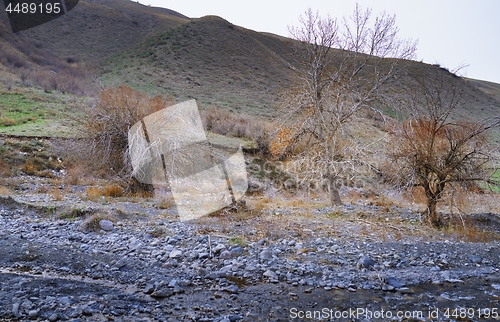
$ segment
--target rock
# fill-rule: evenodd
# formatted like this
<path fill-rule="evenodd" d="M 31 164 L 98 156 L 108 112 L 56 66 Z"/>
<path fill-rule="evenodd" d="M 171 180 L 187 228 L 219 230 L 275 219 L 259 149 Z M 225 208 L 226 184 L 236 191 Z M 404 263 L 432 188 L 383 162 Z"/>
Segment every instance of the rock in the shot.
<path fill-rule="evenodd" d="M 177 284 L 178 280 L 177 282 L 177 279 L 173 278 L 175 279 L 173 279 L 169 282 L 168 287 L 174 288 Z"/>
<path fill-rule="evenodd" d="M 94 312 L 94 311 L 90 306 L 86 305 L 82 308 L 82 314 L 86 316 L 91 316 Z"/>
<path fill-rule="evenodd" d="M 266 249 L 261 252 L 260 251 L 259 258 L 262 260 L 267 260 L 272 259 L 272 253 L 268 250 Z"/>
<path fill-rule="evenodd" d="M 221 252 L 221 251 L 226 249 L 226 246 L 223 244 L 218 244 L 213 250 L 214 253 L 217 254 Z"/>
<path fill-rule="evenodd" d="M 126 266 L 128 261 L 128 258 L 127 257 L 123 257 L 123 258 L 116 262 L 113 266 L 113 268 L 118 269 L 120 269 Z"/>
<path fill-rule="evenodd" d="M 178 258 L 182 256 L 183 254 L 184 253 L 180 250 L 178 249 L 174 249 L 170 252 L 169 257 L 170 258 Z"/>
<path fill-rule="evenodd" d="M 114 223 L 109 220 L 100 220 L 99 222 L 99 226 L 102 230 L 107 231 L 112 231 L 114 228 Z"/>
<path fill-rule="evenodd" d="M 220 259 L 230 259 L 232 257 L 232 253 L 229 251 L 225 250 L 221 252 L 219 256 Z"/>
<path fill-rule="evenodd" d="M 473 264 L 480 264 L 482 262 L 482 258 L 476 255 L 469 255 L 468 258 Z"/>
<path fill-rule="evenodd" d="M 403 288 L 399 288 L 398 292 L 400 292 L 402 294 L 414 294 L 414 291 L 411 289 L 407 287 L 401 287 Z"/>
<path fill-rule="evenodd" d="M 154 291 L 150 296 L 156 298 L 166 298 L 174 295 L 183 293 L 184 291 L 184 289 L 177 287 L 173 288 L 161 287 L 161 288 Z"/>
<path fill-rule="evenodd" d="M 243 248 L 242 248 L 238 246 L 231 249 L 231 253 L 234 257 L 235 256 L 243 254 Z"/>
<path fill-rule="evenodd" d="M 34 317 L 38 316 L 39 310 L 30 310 L 28 313 L 28 314 L 30 318 L 34 318 Z"/>
<path fill-rule="evenodd" d="M 65 296 L 66 297 L 62 297 L 59 299 L 59 303 L 65 305 L 69 305 L 71 304 L 71 300 L 70 298 Z"/>
<path fill-rule="evenodd" d="M 366 268 L 368 269 L 373 267 L 376 263 L 374 260 L 369 257 L 365 256 L 362 256 L 358 262 L 357 265 L 358 268 Z"/>
<path fill-rule="evenodd" d="M 13 304 L 12 309 L 12 313 L 16 316 L 20 315 L 19 314 L 19 310 L 20 304 L 21 303 L 17 302 Z"/>
<path fill-rule="evenodd" d="M 230 285 L 230 286 L 226 288 L 226 291 L 230 293 L 234 293 L 232 294 L 238 293 L 239 289 L 236 285 Z"/>
<path fill-rule="evenodd" d="M 404 284 L 400 282 L 397 278 L 390 276 L 388 277 L 387 278 L 387 283 L 392 286 L 396 288 L 400 288 L 404 286 Z"/>
<path fill-rule="evenodd" d="M 52 321 L 57 321 L 59 317 L 58 316 L 56 313 L 54 313 L 50 315 L 48 319 L 49 321 L 54 322 Z"/>
<path fill-rule="evenodd" d="M 204 259 L 209 257 L 209 253 L 207 252 L 202 252 L 198 253 L 198 258 L 200 259 Z"/>
<path fill-rule="evenodd" d="M 278 276 L 273 271 L 269 270 L 267 270 L 267 271 L 263 273 L 263 276 L 270 278 L 272 280 L 277 280 L 278 278 Z"/>
<path fill-rule="evenodd" d="M 155 290 L 155 286 L 152 284 L 147 284 L 143 291 L 143 293 L 147 294 L 151 294 Z"/>

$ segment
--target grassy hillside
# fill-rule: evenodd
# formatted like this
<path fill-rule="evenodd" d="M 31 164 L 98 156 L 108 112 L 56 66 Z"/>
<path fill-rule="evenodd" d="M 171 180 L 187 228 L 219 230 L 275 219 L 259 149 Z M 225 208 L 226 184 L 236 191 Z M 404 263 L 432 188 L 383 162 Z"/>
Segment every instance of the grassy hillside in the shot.
<path fill-rule="evenodd" d="M 75 8 L 63 16 L 40 26 L 21 32 L 20 36 L 34 41 L 39 48 L 44 49 L 64 59 L 89 64 L 96 64 L 108 56 L 121 51 L 141 41 L 146 37 L 157 32 L 169 29 L 187 21 L 187 17 L 170 10 L 145 6 L 134 1 L 116 0 L 81 0 Z"/>
<path fill-rule="evenodd" d="M 107 85 L 126 84 L 153 94 L 171 95 L 176 102 L 195 97 L 202 108 L 217 107 L 236 112 L 271 119 L 277 116 L 276 107 L 279 93 L 290 85 L 294 78 L 290 65 L 295 64 L 297 58 L 290 45 L 290 39 L 266 33 L 260 33 L 237 26 L 219 17 L 209 16 L 198 19 L 190 19 L 171 10 L 145 6 L 129 0 L 83 0 L 67 14 L 44 25 L 13 35 L 5 25 L 5 15 L 0 15 L 0 83 L 8 90 L 13 84 L 28 88 L 33 87 L 36 95 L 44 95 L 40 88 L 50 95 L 56 92 L 68 92 L 86 96 L 91 95 L 91 90 L 77 82 L 95 75 Z M 500 85 L 491 83 L 467 79 L 463 107 L 457 111 L 455 118 L 477 119 L 497 115 L 500 107 Z M 413 67 L 428 70 L 441 67 L 415 62 L 409 62 Z M 0 109 L 12 108 L 0 102 Z M 455 82 L 456 78 L 449 74 L 450 81 Z"/>
<path fill-rule="evenodd" d="M 163 32 L 150 38 L 128 50 L 105 61 L 102 76 L 106 83 L 118 83 L 123 82 L 155 93 L 172 95 L 176 100 L 195 98 L 205 105 L 213 105 L 261 116 L 271 116 L 277 92 L 290 83 L 291 75 L 287 62 L 290 52 L 284 42 L 274 37 L 262 34 L 233 25 L 220 17 L 208 16 L 193 20 L 169 31 Z"/>

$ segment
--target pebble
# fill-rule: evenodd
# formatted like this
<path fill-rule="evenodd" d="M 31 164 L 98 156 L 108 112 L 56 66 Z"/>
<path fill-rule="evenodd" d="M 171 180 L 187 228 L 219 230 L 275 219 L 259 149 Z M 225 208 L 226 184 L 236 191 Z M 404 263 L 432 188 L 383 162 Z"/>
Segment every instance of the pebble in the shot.
<path fill-rule="evenodd" d="M 108 232 L 113 230 L 114 228 L 114 223 L 109 220 L 100 220 L 99 223 L 99 227 L 103 230 Z"/>
<path fill-rule="evenodd" d="M 83 276 L 97 280 L 117 281 L 136 286 L 136 290 L 130 289 L 130 294 L 138 293 L 151 295 L 150 303 L 159 303 L 153 298 L 182 297 L 185 288 L 196 287 L 202 290 L 206 287 L 213 287 L 213 295 L 242 299 L 247 285 L 256 285 L 262 281 L 300 287 L 293 291 L 303 295 L 301 289 L 311 293 L 318 288 L 325 290 L 341 289 L 353 292 L 363 289 L 382 289 L 388 291 L 396 291 L 400 294 L 412 294 L 412 290 L 404 286 L 433 281 L 459 283 L 463 282 L 464 275 L 457 275 L 456 271 L 468 264 L 468 271 L 483 269 L 489 260 L 493 266 L 498 264 L 496 248 L 492 247 L 487 250 L 467 243 L 460 245 L 442 243 L 431 244 L 415 241 L 400 243 L 368 243 L 359 240 L 307 233 L 309 237 L 302 235 L 290 235 L 287 240 L 270 237 L 252 243 L 250 237 L 247 245 L 243 247 L 231 245 L 227 237 L 211 235 L 211 252 L 207 236 L 198 234 L 196 225 L 174 221 L 165 223 L 166 236 L 158 237 L 146 236 L 152 225 L 150 221 L 118 224 L 106 233 L 84 232 L 78 229 L 80 221 L 42 221 L 36 224 L 24 214 L 3 211 L 0 204 L 0 226 L 5 233 L 1 238 L 11 238 L 17 241 L 24 254 L 36 256 L 38 250 L 49 251 L 56 245 L 72 248 L 79 254 L 97 256 L 90 261 L 73 262 L 79 256 L 71 257 L 62 266 L 50 262 L 42 263 L 36 261 L 25 263 L 31 272 L 55 272 L 70 275 L 76 271 Z M 51 299 L 25 289 L 22 282 L 7 284 L 11 296 L 5 300 L 8 306 L 5 312 L 19 318 L 42 318 L 50 321 L 80 319 L 100 313 L 119 321 L 122 314 L 147 310 L 154 311 L 155 304 L 123 308 L 110 293 L 108 298 L 98 299 L 80 298 L 76 295 L 53 294 Z M 206 320 L 223 321 L 223 317 L 213 313 Z M 185 305 L 179 300 L 179 311 L 187 311 Z M 194 320 L 204 321 L 201 312 Z M 221 307 L 214 307 L 206 312 L 216 312 Z M 239 312 L 235 309 L 234 317 L 247 312 Z M 475 255 L 467 255 L 473 249 Z M 236 320 L 227 315 L 229 321 Z M 94 299 L 97 303 L 87 304 Z M 478 268 L 470 263 L 483 266 Z M 234 280 L 241 279 L 241 284 Z"/>

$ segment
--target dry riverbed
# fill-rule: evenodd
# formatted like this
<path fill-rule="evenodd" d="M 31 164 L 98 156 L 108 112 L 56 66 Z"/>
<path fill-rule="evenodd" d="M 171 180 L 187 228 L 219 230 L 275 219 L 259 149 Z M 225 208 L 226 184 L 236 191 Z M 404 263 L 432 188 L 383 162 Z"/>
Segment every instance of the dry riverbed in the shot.
<path fill-rule="evenodd" d="M 298 320 L 399 321 L 446 321 L 459 319 L 461 313 L 469 315 L 463 320 L 480 321 L 500 307 L 500 259 L 499 242 L 475 243 L 460 241 L 460 237 L 433 230 L 418 224 L 418 214 L 406 209 L 393 208 L 388 211 L 376 206 L 360 204 L 335 208 L 294 206 L 269 209 L 262 207 L 262 197 L 247 197 L 248 210 L 203 218 L 195 222 L 180 222 L 172 209 L 159 209 L 149 200 L 133 201 L 109 198 L 104 202 L 81 199 L 76 187 L 57 202 L 50 194 L 36 193 L 28 187 L 20 187 L 25 190 L 0 199 L 0 320 L 9 321 L 280 321 Z M 480 219 L 498 230 L 497 215 L 483 214 Z M 456 309 L 471 309 L 464 313 Z"/>

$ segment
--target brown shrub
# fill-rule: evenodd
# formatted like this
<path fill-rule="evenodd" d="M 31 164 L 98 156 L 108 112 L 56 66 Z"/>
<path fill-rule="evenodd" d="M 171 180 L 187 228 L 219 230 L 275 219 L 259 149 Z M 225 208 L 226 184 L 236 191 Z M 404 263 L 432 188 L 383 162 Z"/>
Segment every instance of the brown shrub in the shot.
<path fill-rule="evenodd" d="M 107 197 L 111 197 L 115 198 L 123 196 L 123 189 L 121 186 L 117 185 L 109 185 L 102 188 L 102 195 Z"/>
<path fill-rule="evenodd" d="M 86 189 L 85 194 L 89 199 L 94 201 L 98 199 L 98 198 L 102 196 L 102 191 L 97 187 L 90 187 Z"/>
<path fill-rule="evenodd" d="M 117 88 L 103 88 L 99 96 L 93 105 L 82 106 L 85 117 L 74 120 L 80 123 L 81 139 L 67 143 L 66 155 L 71 163 L 86 165 L 85 168 L 96 173 L 120 180 L 127 191 L 129 187 L 133 182 L 132 169 L 128 152 L 128 132 L 131 127 L 145 117 L 166 107 L 168 103 L 161 96 L 152 97 L 123 85 Z"/>
<path fill-rule="evenodd" d="M 0 120 L 0 126 L 13 126 L 17 125 L 17 121 L 14 119 L 6 117 L 1 117 Z"/>
<path fill-rule="evenodd" d="M 205 129 L 218 134 L 238 137 L 243 138 L 252 138 L 256 143 L 261 152 L 267 153 L 269 151 L 270 135 L 274 129 L 272 123 L 257 119 L 251 116 L 232 113 L 220 109 L 213 108 L 200 112 Z"/>

